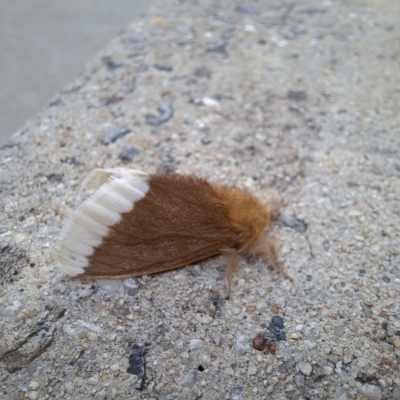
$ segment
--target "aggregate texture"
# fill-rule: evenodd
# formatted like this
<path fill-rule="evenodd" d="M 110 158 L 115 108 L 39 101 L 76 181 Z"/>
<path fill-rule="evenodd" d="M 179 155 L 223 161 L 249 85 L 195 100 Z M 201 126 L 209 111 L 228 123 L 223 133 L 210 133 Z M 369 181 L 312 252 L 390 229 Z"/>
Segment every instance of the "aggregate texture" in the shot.
<path fill-rule="evenodd" d="M 368 399 L 400 399 L 400 111 L 400 2 L 363 0 L 345 1 L 205 1 L 197 2 L 172 2 L 124 30 L 88 65 L 84 73 L 61 92 L 50 104 L 0 149 L 0 289 L 0 399 L 250 399 Z M 281 261 L 295 282 L 287 281 L 259 259 L 242 259 L 233 280 L 231 299 L 225 299 L 224 257 L 218 257 L 171 272 L 135 279 L 108 281 L 86 281 L 67 278 L 57 270 L 53 256 L 59 233 L 67 215 L 88 196 L 79 184 L 94 167 L 131 167 L 151 173 L 158 171 L 200 174 L 212 181 L 245 187 L 264 200 L 274 191 L 280 195 L 282 208 L 270 231 L 277 237 Z"/>

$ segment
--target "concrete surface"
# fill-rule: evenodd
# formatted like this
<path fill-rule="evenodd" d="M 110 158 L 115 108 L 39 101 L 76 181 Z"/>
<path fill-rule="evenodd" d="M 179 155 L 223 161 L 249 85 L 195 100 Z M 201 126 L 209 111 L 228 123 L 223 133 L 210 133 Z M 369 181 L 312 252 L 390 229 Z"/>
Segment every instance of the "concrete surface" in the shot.
<path fill-rule="evenodd" d="M 399 4 L 389 1 L 262 1 L 241 4 L 229 1 L 173 4 L 133 25 L 115 38 L 78 78 L 56 96 L 51 103 L 0 150 L 1 213 L 0 376 L 0 399 L 335 399 L 400 399 L 400 258 L 399 67 L 400 29 L 398 17 Z M 265 200 L 272 189 L 280 194 L 283 208 L 271 231 L 279 240 L 279 256 L 295 283 L 283 279 L 261 260 L 242 259 L 234 279 L 231 300 L 224 300 L 223 256 L 167 273 L 124 281 L 85 281 L 68 279 L 57 271 L 53 257 L 56 240 L 67 215 L 88 195 L 79 185 L 92 168 L 121 166 L 151 171 L 195 172 L 212 180 L 245 186 Z M 112 143 L 102 144 L 105 134 L 123 126 L 131 130 Z M 157 117 L 161 104 L 163 120 Z"/>
<path fill-rule="evenodd" d="M 155 2 L 151 0 L 79 0 L 61 1 L 31 0 L 29 1 L 2 1 L 0 16 L 0 88 L 0 145 L 20 128 L 28 118 L 32 118 L 59 90 L 82 71 L 86 62 L 91 58 L 114 36 L 133 20 L 137 18 Z"/>

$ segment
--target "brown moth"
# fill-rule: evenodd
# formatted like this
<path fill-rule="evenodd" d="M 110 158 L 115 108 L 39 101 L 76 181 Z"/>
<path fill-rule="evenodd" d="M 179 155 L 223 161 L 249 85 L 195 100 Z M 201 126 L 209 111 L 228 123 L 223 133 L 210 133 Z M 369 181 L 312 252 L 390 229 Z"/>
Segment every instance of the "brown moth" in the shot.
<path fill-rule="evenodd" d="M 273 240 L 266 237 L 264 231 L 270 222 L 271 213 L 277 211 L 276 205 L 269 208 L 264 206 L 252 195 L 245 190 L 222 185 L 216 185 L 194 175 L 164 174 L 149 175 L 136 170 L 121 168 L 93 170 L 82 184 L 87 188 L 97 190 L 72 215 L 62 230 L 58 254 L 59 268 L 69 275 L 90 278 L 115 278 L 134 277 L 171 270 L 226 252 L 230 255 L 226 268 L 228 288 L 237 263 L 238 254 L 264 256 L 273 267 L 290 280 L 279 262 Z"/>

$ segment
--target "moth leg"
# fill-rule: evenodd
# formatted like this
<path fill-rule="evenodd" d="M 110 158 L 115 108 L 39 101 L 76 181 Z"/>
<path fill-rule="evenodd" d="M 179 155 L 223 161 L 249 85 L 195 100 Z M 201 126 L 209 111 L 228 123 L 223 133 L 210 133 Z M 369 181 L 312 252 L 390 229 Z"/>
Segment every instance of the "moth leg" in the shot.
<path fill-rule="evenodd" d="M 275 243 L 275 239 L 272 237 L 268 238 L 263 238 L 252 250 L 252 255 L 260 255 L 266 258 L 266 259 L 270 265 L 287 279 L 293 282 L 293 278 L 285 272 L 283 267 L 281 263 L 279 262 L 278 257 L 278 253 L 276 249 Z"/>
<path fill-rule="evenodd" d="M 236 269 L 238 262 L 238 254 L 237 250 L 231 249 L 227 251 L 228 257 L 229 255 L 228 261 L 225 267 L 225 274 L 226 290 L 227 294 L 226 295 L 226 299 L 230 299 L 231 288 L 231 284 L 232 278 L 236 270 Z"/>

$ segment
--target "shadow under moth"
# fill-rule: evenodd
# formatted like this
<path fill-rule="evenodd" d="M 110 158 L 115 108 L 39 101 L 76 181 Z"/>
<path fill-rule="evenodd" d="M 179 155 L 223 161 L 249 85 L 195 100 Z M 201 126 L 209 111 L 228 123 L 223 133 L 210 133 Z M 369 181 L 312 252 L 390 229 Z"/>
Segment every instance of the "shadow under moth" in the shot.
<path fill-rule="evenodd" d="M 94 191 L 93 195 L 81 204 L 68 220 L 61 232 L 58 254 L 59 268 L 68 275 L 89 278 L 116 278 L 135 277 L 172 270 L 226 252 L 229 257 L 225 268 L 228 296 L 230 291 L 230 282 L 238 261 L 238 255 L 263 256 L 272 267 L 291 280 L 279 262 L 273 239 L 266 236 L 264 231 L 270 223 L 271 215 L 278 210 L 277 204 L 265 206 L 246 190 L 223 185 L 214 184 L 194 175 L 164 174 L 149 175 L 137 170 L 122 168 L 94 169 L 84 181 L 83 186 Z"/>

